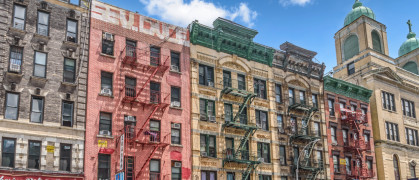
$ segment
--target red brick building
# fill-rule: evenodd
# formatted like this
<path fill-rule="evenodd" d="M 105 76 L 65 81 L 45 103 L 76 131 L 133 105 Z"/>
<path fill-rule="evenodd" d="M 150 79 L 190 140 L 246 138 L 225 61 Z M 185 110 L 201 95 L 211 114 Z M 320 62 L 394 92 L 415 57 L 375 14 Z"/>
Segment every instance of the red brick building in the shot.
<path fill-rule="evenodd" d="M 374 151 L 373 132 L 371 120 L 369 101 L 372 91 L 365 88 L 327 76 L 324 79 L 324 91 L 325 113 L 326 117 L 329 152 L 330 179 L 376 179 L 376 164 Z"/>
<path fill-rule="evenodd" d="M 87 180 L 98 179 L 113 179 L 124 174 L 125 179 L 190 179 L 191 166 L 190 127 L 190 92 L 189 61 L 189 42 L 187 29 L 178 27 L 97 1 L 92 1 L 92 9 L 88 80 L 88 94 L 86 118 L 85 176 Z"/>

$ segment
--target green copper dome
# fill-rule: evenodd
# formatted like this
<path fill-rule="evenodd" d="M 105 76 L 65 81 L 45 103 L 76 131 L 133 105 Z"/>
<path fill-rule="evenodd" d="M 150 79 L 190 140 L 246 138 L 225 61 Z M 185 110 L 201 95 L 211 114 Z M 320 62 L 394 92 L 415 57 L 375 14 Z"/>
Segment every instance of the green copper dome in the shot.
<path fill-rule="evenodd" d="M 361 2 L 358 1 L 360 0 L 356 0 L 356 1 L 353 6 L 351 11 L 346 17 L 344 22 L 344 26 L 346 26 L 348 25 L 363 15 L 364 15 L 371 18 L 375 20 L 375 15 L 371 9 L 367 7 L 363 6 Z"/>
<path fill-rule="evenodd" d="M 410 19 L 407 24 L 409 25 L 409 34 L 407 35 L 407 39 L 401 46 L 398 53 L 400 57 L 414 50 L 419 48 L 419 41 L 416 37 L 416 35 L 411 29 L 412 23 L 411 25 Z"/>

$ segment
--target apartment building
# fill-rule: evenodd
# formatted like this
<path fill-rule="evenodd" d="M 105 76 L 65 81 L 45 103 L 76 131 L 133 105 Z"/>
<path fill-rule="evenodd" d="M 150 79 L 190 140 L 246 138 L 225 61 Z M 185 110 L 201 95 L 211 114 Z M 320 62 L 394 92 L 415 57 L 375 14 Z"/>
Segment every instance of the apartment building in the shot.
<path fill-rule="evenodd" d="M 22 177 L 38 179 L 58 177 L 62 179 L 83 179 L 83 171 L 84 153 L 87 65 L 89 32 L 88 1 L 28 0 L 1 0 L 0 5 L 0 60 L 0 117 L 1 159 L 0 174 L 3 179 L 18 179 Z"/>
<path fill-rule="evenodd" d="M 189 42 L 187 29 L 175 26 L 98 1 L 92 1 L 90 52 L 88 79 L 89 87 L 88 91 L 86 125 L 90 129 L 86 130 L 85 174 L 88 179 L 98 179 L 107 180 L 116 178 L 129 180 L 138 179 L 171 179 L 175 180 L 190 179 L 191 166 L 190 153 L 190 110 Z"/>

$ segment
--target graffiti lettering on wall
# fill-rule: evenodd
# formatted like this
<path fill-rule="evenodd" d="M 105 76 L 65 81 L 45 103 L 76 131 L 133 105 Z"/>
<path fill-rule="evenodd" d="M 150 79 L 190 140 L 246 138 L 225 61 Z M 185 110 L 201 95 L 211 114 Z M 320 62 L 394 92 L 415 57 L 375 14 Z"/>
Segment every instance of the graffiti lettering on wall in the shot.
<path fill-rule="evenodd" d="M 121 26 L 127 29 L 158 37 L 161 39 L 166 39 L 164 38 L 171 36 L 167 40 L 170 42 L 187 46 L 189 46 L 189 39 L 188 30 L 185 28 L 176 27 L 176 26 L 164 23 L 160 21 L 147 17 L 122 9 L 112 6 L 106 4 L 98 1 L 93 1 L 92 10 L 92 18 L 107 22 L 116 25 Z"/>

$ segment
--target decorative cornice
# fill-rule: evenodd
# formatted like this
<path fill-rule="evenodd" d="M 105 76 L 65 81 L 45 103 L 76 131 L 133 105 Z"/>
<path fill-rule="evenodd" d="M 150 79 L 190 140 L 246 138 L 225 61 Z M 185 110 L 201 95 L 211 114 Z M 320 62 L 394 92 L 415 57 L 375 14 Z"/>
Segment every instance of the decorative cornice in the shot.
<path fill-rule="evenodd" d="M 327 91 L 346 96 L 347 97 L 355 99 L 366 102 L 368 103 L 371 95 L 372 95 L 372 91 L 368 89 L 347 82 L 329 76 L 325 76 L 324 79 L 324 87 L 325 91 Z"/>

